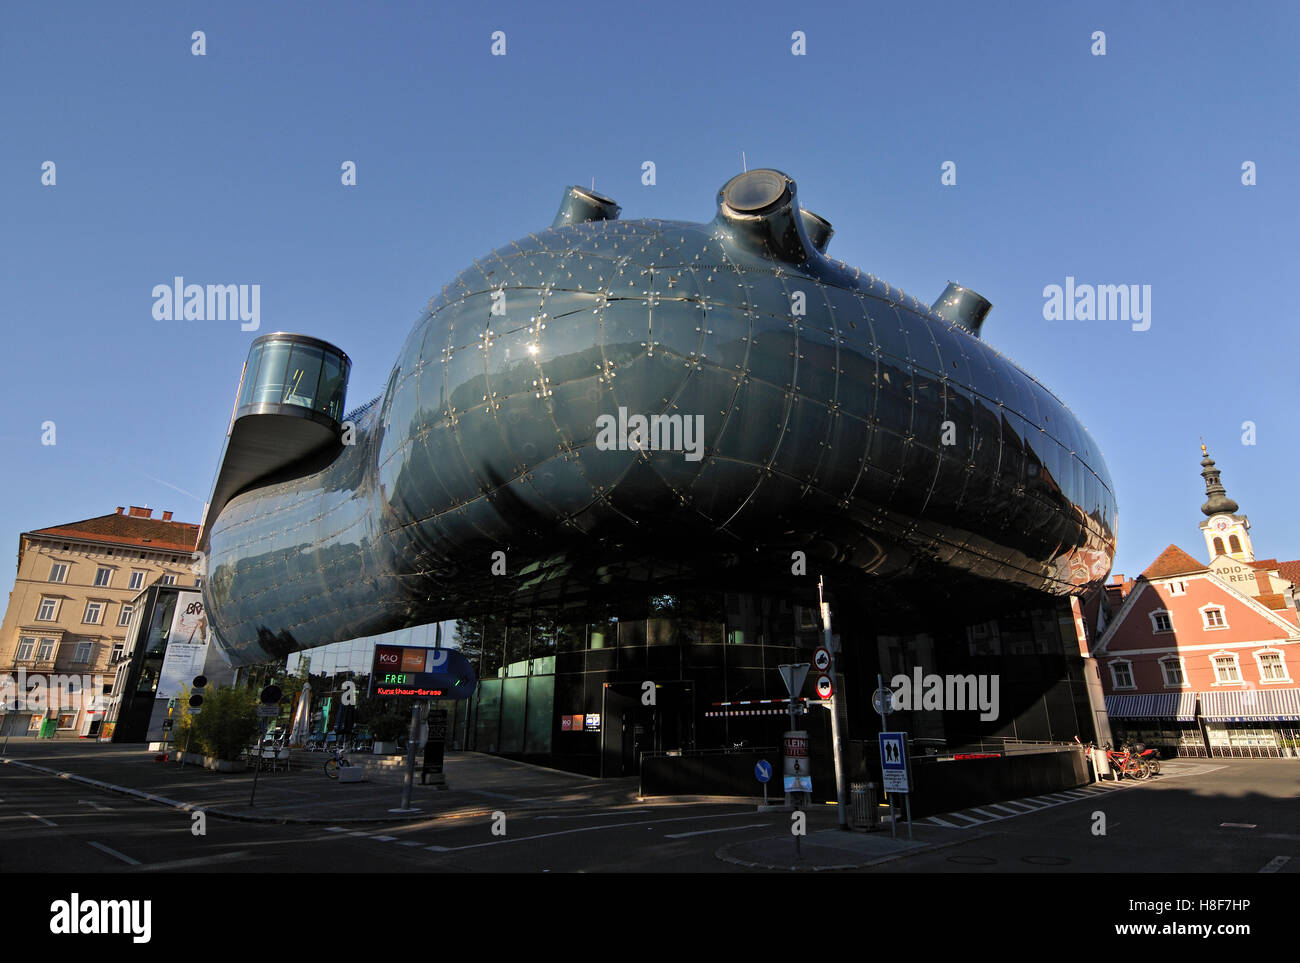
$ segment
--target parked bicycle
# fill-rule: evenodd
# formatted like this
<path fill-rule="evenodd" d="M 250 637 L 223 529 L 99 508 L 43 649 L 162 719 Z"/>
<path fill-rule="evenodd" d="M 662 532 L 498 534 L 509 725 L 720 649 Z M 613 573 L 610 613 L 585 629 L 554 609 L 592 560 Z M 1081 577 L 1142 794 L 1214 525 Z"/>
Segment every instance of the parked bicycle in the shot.
<path fill-rule="evenodd" d="M 1156 754 L 1154 750 L 1145 750 L 1145 754 L 1137 751 L 1131 746 L 1126 745 L 1116 751 L 1107 743 L 1104 748 L 1109 764 L 1116 774 L 1117 779 L 1126 778 L 1140 780 L 1147 779 L 1160 769 L 1152 757 Z M 1090 754 L 1096 747 L 1094 742 L 1083 744 L 1076 734 L 1075 741 Z"/>
<path fill-rule="evenodd" d="M 331 750 L 331 758 L 323 765 L 328 778 L 337 779 L 341 767 L 349 767 L 351 764 L 342 748 L 335 748 Z"/>

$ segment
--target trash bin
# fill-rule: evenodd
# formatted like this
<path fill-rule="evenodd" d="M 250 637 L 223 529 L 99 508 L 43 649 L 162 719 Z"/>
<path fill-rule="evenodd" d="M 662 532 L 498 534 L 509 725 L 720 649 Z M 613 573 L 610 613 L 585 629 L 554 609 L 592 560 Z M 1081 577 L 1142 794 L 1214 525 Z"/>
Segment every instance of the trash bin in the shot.
<path fill-rule="evenodd" d="M 869 831 L 879 830 L 877 785 L 873 782 L 851 784 L 851 810 L 853 827 Z"/>

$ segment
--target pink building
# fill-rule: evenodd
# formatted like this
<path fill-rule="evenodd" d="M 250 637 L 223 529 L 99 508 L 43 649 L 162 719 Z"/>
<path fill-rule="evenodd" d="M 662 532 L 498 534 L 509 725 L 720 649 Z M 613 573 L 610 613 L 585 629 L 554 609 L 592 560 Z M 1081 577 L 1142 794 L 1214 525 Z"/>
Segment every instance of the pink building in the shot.
<path fill-rule="evenodd" d="M 1300 613 L 1297 609 L 1296 582 L 1300 580 L 1300 561 L 1255 560 L 1247 519 L 1225 492 L 1213 463 L 1206 453 L 1202 462 L 1208 497 L 1200 526 L 1211 561 L 1204 563 L 1172 544 L 1134 581 L 1117 574 L 1106 590 L 1112 614 L 1091 651 L 1100 668 L 1108 716 L 1117 741 L 1133 740 L 1164 748 L 1166 755 L 1208 756 L 1300 756 Z"/>

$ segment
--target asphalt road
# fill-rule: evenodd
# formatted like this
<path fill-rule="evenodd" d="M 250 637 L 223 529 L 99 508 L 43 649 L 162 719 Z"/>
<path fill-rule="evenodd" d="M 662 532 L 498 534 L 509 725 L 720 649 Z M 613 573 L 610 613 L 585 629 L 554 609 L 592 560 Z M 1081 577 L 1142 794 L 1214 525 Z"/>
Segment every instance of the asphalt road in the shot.
<path fill-rule="evenodd" d="M 0 872 L 148 873 L 189 872 L 466 872 L 644 872 L 717 873 L 741 869 L 716 857 L 718 848 L 751 840 L 789 836 L 789 815 L 758 813 L 745 804 L 649 803 L 606 807 L 577 803 L 558 808 L 512 812 L 503 801 L 504 823 L 490 816 L 433 819 L 408 825 L 301 826 L 246 823 L 208 817 L 203 835 L 195 835 L 193 814 L 133 800 L 9 765 L 0 772 Z M 1168 774 L 1129 789 L 1076 798 L 1045 807 L 980 807 L 997 818 L 956 829 L 918 823 L 918 839 L 945 846 L 872 867 L 873 872 L 1051 872 L 1300 873 L 1300 766 L 1279 761 L 1216 761 L 1166 766 Z M 810 833 L 834 825 L 833 810 L 821 806 L 810 818 Z"/>

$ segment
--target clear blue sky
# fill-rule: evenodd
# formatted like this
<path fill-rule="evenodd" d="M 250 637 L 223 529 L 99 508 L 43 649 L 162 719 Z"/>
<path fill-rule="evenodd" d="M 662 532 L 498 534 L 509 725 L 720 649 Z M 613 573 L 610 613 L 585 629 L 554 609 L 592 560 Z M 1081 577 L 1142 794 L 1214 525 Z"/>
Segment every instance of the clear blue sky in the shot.
<path fill-rule="evenodd" d="M 257 335 L 282 328 L 324 337 L 352 355 L 351 406 L 378 393 L 420 308 L 471 259 L 550 222 L 565 185 L 591 183 L 621 203 L 625 217 L 711 218 L 716 190 L 747 163 L 783 169 L 798 181 L 802 203 L 835 224 L 831 253 L 929 302 L 954 278 L 994 302 L 984 337 L 1055 391 L 1090 428 L 1110 464 L 1120 506 L 1118 571 L 1135 574 L 1171 541 L 1201 556 L 1199 442 L 1205 436 L 1231 494 L 1251 517 L 1259 556 L 1300 557 L 1295 414 L 1300 132 L 1300 5 L 1289 3 L 890 4 L 510 3 L 480 13 L 467 3 L 34 3 L 9 0 L 0 11 L 0 377 L 5 496 L 0 502 L 0 583 L 11 585 L 19 532 L 144 504 L 196 523 L 209 492 L 247 345 Z M 261 330 L 244 333 L 236 321 L 155 321 L 151 289 L 178 274 L 192 282 L 261 284 Z M 1082 282 L 1151 284 L 1152 328 L 1139 333 L 1124 321 L 1043 321 L 1043 289 L 1070 274 Z M 357 163 L 358 187 L 340 185 L 340 164 Z M 506 31 L 507 56 L 490 56 L 492 31 Z M 956 162 L 958 186 L 941 186 L 940 164 Z M 1106 31 L 1107 56 L 1090 55 L 1092 31 Z M 206 31 L 206 57 L 191 55 L 192 31 Z M 57 186 L 41 186 L 41 164 L 57 163 Z M 1241 185 L 1241 164 L 1256 162 L 1258 185 Z M 644 160 L 657 163 L 657 185 L 640 184 Z M 791 55 L 793 31 L 806 32 L 807 56 Z M 56 446 L 41 445 L 42 422 L 56 422 Z M 1256 423 L 1257 445 L 1242 445 L 1242 422 Z"/>

